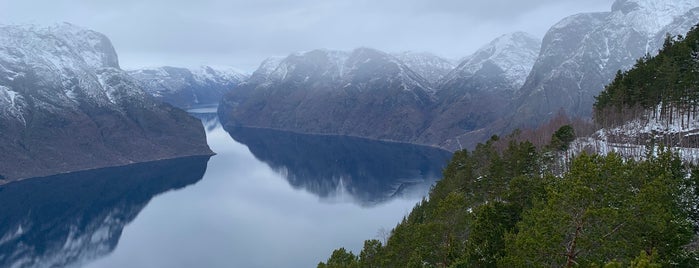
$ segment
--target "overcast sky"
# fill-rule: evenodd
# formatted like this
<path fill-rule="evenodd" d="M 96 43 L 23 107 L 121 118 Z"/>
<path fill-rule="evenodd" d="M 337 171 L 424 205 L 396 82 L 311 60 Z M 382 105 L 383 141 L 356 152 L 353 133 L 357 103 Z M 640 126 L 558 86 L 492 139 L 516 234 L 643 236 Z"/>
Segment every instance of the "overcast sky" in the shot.
<path fill-rule="evenodd" d="M 349 50 L 358 47 L 371 47 L 389 52 L 412 51 L 428 51 L 444 57 L 456 59 L 466 56 L 496 37 L 509 32 L 524 31 L 542 37 L 550 26 L 566 16 L 582 12 L 609 11 L 614 0 L 345 0 L 199 0 L 193 1 L 167 0 L 0 0 L 0 24 L 31 24 L 47 25 L 65 21 L 104 33 L 111 39 L 119 55 L 122 68 L 128 69 L 166 65 L 177 66 L 195 66 L 203 64 L 232 66 L 248 72 L 254 71 L 261 61 L 270 56 L 285 56 L 296 51 L 306 51 L 318 48 Z"/>

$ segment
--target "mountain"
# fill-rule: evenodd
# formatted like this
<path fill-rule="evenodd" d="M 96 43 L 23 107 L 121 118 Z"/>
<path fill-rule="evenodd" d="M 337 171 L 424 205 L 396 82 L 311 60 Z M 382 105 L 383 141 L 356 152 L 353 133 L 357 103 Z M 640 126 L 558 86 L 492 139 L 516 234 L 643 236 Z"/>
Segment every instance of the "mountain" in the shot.
<path fill-rule="evenodd" d="M 45 28 L 30 26 L 0 26 L 0 108 L 0 152 L 0 178 L 5 182 L 19 179 L 94 168 L 194 155 L 208 155 L 212 153 L 206 143 L 205 134 L 200 122 L 184 112 L 169 105 L 160 104 L 147 95 L 134 79 L 119 68 L 117 55 L 108 38 L 102 34 L 65 23 Z"/>
<path fill-rule="evenodd" d="M 570 16 L 555 24 L 544 37 L 541 52 L 529 76 L 518 94 L 518 107 L 511 127 L 544 122 L 562 108 L 570 115 L 590 117 L 594 98 L 614 77 L 618 70 L 627 70 L 633 66 L 637 59 L 647 54 L 656 54 L 660 48 L 667 33 L 673 35 L 685 33 L 699 20 L 699 12 L 694 8 L 699 7 L 699 0 L 618 0 L 614 2 L 611 12 L 587 13 Z"/>
<path fill-rule="evenodd" d="M 366 48 L 360 48 L 350 52 L 321 50 L 293 54 L 282 60 L 277 66 L 272 68 L 270 62 L 265 62 L 260 69 L 253 74 L 248 82 L 241 84 L 238 89 L 227 94 L 219 107 L 219 114 L 223 125 L 227 127 L 236 126 L 271 128 L 306 133 L 344 135 L 389 140 L 411 141 L 425 128 L 430 116 L 429 109 L 434 102 L 434 92 L 429 82 L 392 55 L 377 50 Z"/>
<path fill-rule="evenodd" d="M 541 43 L 539 39 L 523 32 L 517 32 L 498 37 L 466 58 L 440 82 L 437 93 L 438 104 L 434 111 L 435 117 L 430 126 L 421 137 L 422 142 L 451 140 L 441 145 L 454 149 L 458 148 L 451 139 L 468 132 L 477 131 L 510 113 L 513 99 L 517 90 L 521 87 L 530 71 L 539 53 Z M 478 142 L 482 141 L 479 136 Z"/>
<path fill-rule="evenodd" d="M 157 99 L 181 108 L 189 108 L 197 105 L 218 103 L 224 94 L 233 89 L 238 85 L 247 79 L 247 75 L 241 73 L 230 67 L 218 67 L 202 66 L 195 69 L 191 69 L 165 66 L 157 68 L 132 70 L 127 73 L 138 80 L 147 93 L 153 96 Z"/>
<path fill-rule="evenodd" d="M 540 42 L 526 33 L 514 33 L 500 37 L 467 58 L 456 69 L 446 60 L 427 53 L 412 53 L 388 54 L 374 49 L 362 48 L 350 52 L 321 50 L 293 54 L 284 59 L 267 59 L 249 80 L 225 96 L 219 108 L 219 114 L 224 125 L 278 129 L 303 133 L 342 135 L 434 145 L 450 149 L 459 148 L 451 139 L 466 132 L 477 130 L 506 114 L 515 92 L 524 81 L 538 53 Z"/>
<path fill-rule="evenodd" d="M 392 54 L 406 65 L 433 85 L 437 85 L 449 72 L 453 70 L 455 66 L 452 62 L 448 60 L 427 52 L 404 52 Z"/>

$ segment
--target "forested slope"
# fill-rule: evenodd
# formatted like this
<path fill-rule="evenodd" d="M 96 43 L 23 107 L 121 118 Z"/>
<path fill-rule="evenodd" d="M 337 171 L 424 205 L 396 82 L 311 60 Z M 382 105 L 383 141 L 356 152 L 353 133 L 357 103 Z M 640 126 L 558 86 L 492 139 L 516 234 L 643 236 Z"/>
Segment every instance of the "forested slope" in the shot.
<path fill-rule="evenodd" d="M 517 131 L 504 139 L 495 136 L 472 151 L 458 151 L 427 198 L 423 200 L 395 227 L 386 241 L 368 240 L 358 256 L 342 248 L 334 251 L 328 260 L 320 263 L 319 267 L 698 267 L 697 235 L 699 218 L 699 171 L 682 154 L 688 148 L 696 148 L 693 131 L 699 128 L 695 117 L 699 100 L 699 32 L 696 27 L 685 36 L 668 37 L 658 56 L 640 58 L 633 69 L 618 73 L 616 79 L 595 99 L 595 121 L 601 129 L 591 137 L 576 140 L 574 127 L 566 125 L 553 132 L 548 146 L 534 145 Z M 642 155 L 619 154 L 612 150 L 584 147 L 586 139 L 595 139 L 624 148 L 645 148 Z"/>

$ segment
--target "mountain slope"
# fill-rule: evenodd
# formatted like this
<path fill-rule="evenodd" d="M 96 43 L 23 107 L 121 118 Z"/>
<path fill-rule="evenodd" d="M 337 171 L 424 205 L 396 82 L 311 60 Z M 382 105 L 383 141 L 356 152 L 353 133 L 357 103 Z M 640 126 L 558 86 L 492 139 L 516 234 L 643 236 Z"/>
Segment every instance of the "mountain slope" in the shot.
<path fill-rule="evenodd" d="M 452 71 L 444 78 L 438 88 L 437 95 L 438 103 L 434 111 L 434 119 L 430 122 L 430 126 L 421 136 L 421 142 L 440 141 L 442 146 L 453 149 L 459 148 L 451 139 L 465 133 L 478 130 L 494 122 L 510 113 L 514 95 L 524 82 L 536 59 L 540 49 L 541 44 L 538 39 L 526 33 L 517 32 L 498 37 L 465 59 Z"/>
<path fill-rule="evenodd" d="M 451 139 L 464 133 L 476 130 L 499 118 L 508 111 L 514 93 L 524 80 L 536 57 L 540 44 L 537 39 L 523 33 L 516 33 L 500 37 L 478 51 L 453 70 L 448 61 L 430 54 L 420 53 L 405 53 L 392 55 L 372 49 L 362 48 L 349 52 L 321 50 L 294 54 L 282 60 L 270 59 L 264 62 L 248 81 L 226 96 L 220 105 L 219 114 L 225 125 L 270 128 L 305 133 L 343 135 L 416 143 L 454 149 L 459 148 Z"/>
<path fill-rule="evenodd" d="M 627 70 L 641 57 L 648 53 L 656 54 L 666 33 L 679 34 L 689 30 L 690 21 L 699 21 L 696 11 L 691 10 L 699 5 L 699 0 L 670 0 L 666 1 L 648 0 L 616 0 L 610 12 L 578 14 L 564 19 L 552 27 L 544 37 L 541 53 L 531 73 L 520 91 L 517 111 L 512 127 L 524 124 L 534 124 L 543 122 L 555 114 L 558 110 L 563 109 L 570 115 L 581 116 L 590 116 L 593 99 L 613 78 L 617 70 Z"/>
<path fill-rule="evenodd" d="M 157 68 L 133 70 L 127 72 L 139 82 L 146 91 L 157 99 L 181 108 L 189 108 L 196 105 L 218 103 L 224 94 L 233 89 L 239 84 L 246 80 L 247 76 L 231 68 L 221 68 L 206 66 L 202 66 L 196 69 L 191 69 L 165 66 Z"/>
<path fill-rule="evenodd" d="M 0 152 L 0 179 L 10 180 L 87 169 L 183 156 L 211 154 L 200 122 L 180 110 L 153 101 L 128 74 L 119 68 L 117 55 L 108 38 L 101 34 L 68 24 L 62 24 L 47 28 L 40 28 L 32 26 L 0 26 L 0 118 Z"/>
<path fill-rule="evenodd" d="M 392 55 L 397 58 L 422 77 L 435 86 L 450 72 L 455 68 L 454 64 L 448 60 L 427 52 L 417 53 L 419 52 L 404 52 L 402 53 L 396 53 Z"/>
<path fill-rule="evenodd" d="M 219 108 L 219 114 L 224 126 L 241 126 L 271 128 L 306 133 L 348 135 L 379 139 L 409 141 L 418 135 L 429 118 L 429 108 L 434 102 L 433 91 L 428 82 L 396 58 L 388 54 L 368 48 L 361 48 L 350 52 L 318 50 L 290 55 L 279 63 L 275 68 L 265 67 L 254 73 L 248 82 L 241 84 L 239 88 L 225 97 Z"/>

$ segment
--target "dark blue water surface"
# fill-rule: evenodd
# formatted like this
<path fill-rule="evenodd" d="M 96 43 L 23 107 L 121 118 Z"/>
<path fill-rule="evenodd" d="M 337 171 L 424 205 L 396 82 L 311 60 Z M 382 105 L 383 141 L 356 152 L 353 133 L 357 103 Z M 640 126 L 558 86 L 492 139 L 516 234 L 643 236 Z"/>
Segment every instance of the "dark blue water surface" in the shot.
<path fill-rule="evenodd" d="M 60 267 L 65 266 L 112 267 L 314 267 L 337 247 L 345 247 L 356 252 L 360 250 L 364 239 L 376 238 L 399 222 L 437 179 L 450 156 L 448 152 L 427 147 L 334 136 L 304 135 L 270 130 L 243 128 L 223 130 L 212 112 L 215 108 L 190 110 L 204 122 L 210 147 L 218 154 L 212 157 L 193 157 L 31 179 L 0 186 L 0 267 Z"/>

